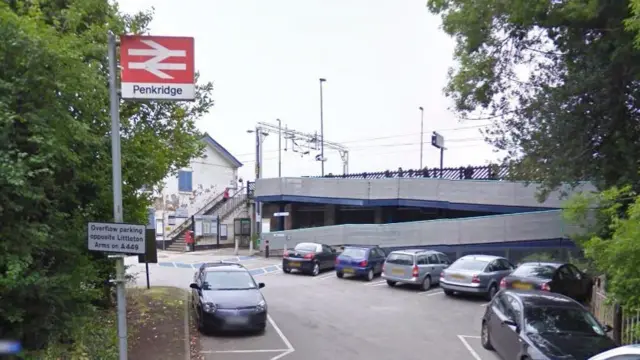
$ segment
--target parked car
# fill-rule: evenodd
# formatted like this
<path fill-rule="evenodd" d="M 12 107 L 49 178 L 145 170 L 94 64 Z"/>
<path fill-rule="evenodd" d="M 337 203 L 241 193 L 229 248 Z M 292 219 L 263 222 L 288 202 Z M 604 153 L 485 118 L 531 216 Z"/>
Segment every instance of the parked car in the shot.
<path fill-rule="evenodd" d="M 640 360 L 640 344 L 633 344 L 619 347 L 609 350 L 594 356 L 587 360 Z"/>
<path fill-rule="evenodd" d="M 391 252 L 387 257 L 382 270 L 382 277 L 387 280 L 388 286 L 394 286 L 399 283 L 418 285 L 425 291 L 435 284 L 439 283 L 439 274 L 450 264 L 450 260 L 445 254 L 431 250 L 419 249 L 406 249 Z"/>
<path fill-rule="evenodd" d="M 336 276 L 341 279 L 345 275 L 351 275 L 364 278 L 369 281 L 373 280 L 374 276 L 382 274 L 382 269 L 386 256 L 385 252 L 379 246 L 355 245 L 345 245 L 342 253 L 338 255 L 335 261 Z"/>
<path fill-rule="evenodd" d="M 337 255 L 336 250 L 329 246 L 324 244 L 306 242 L 297 244 L 293 250 L 286 250 L 283 255 L 282 269 L 284 273 L 289 273 L 293 270 L 295 270 L 317 276 L 321 271 L 334 268 Z"/>
<path fill-rule="evenodd" d="M 527 262 L 520 265 L 508 276 L 501 281 L 500 287 L 504 289 L 513 289 L 530 290 L 534 289 L 559 293 L 570 297 L 578 301 L 583 302 L 590 300 L 593 284 L 593 279 L 581 271 L 572 264 L 566 263 L 544 262 Z"/>
<path fill-rule="evenodd" d="M 490 299 L 498 292 L 500 281 L 512 272 L 515 266 L 506 259 L 502 257 L 486 255 L 467 255 L 458 259 L 440 274 L 440 285 L 446 295 L 450 296 L 457 292 L 458 293 L 473 294 L 482 295 Z"/>
<path fill-rule="evenodd" d="M 541 291 L 502 290 L 496 295 L 487 308 L 482 320 L 481 343 L 485 349 L 494 350 L 504 359 L 534 359 L 538 360 L 577 359 L 587 359 L 594 355 L 616 347 L 615 342 L 605 334 L 612 329 L 608 326 L 602 326 L 585 307 L 567 296 Z"/>
<path fill-rule="evenodd" d="M 267 323 L 267 304 L 260 290 L 266 285 L 262 283 L 256 283 L 248 269 L 238 263 L 218 262 L 203 264 L 194 276 L 194 282 L 189 285 L 192 290 L 191 302 L 198 328 L 202 333 L 210 330 L 223 331 L 250 330 L 264 331 Z"/>

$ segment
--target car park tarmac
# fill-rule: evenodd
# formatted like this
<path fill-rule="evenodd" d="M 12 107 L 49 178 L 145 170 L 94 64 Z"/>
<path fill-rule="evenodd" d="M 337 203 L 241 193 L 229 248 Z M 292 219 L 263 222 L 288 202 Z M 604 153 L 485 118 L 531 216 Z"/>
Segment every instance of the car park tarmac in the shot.
<path fill-rule="evenodd" d="M 206 359 L 227 360 L 318 360 L 342 358 L 353 359 L 409 360 L 429 358 L 455 360 L 498 360 L 497 356 L 481 347 L 479 340 L 481 320 L 487 301 L 481 298 L 446 296 L 438 286 L 426 291 L 406 286 L 389 287 L 379 276 L 370 282 L 360 279 L 346 278 L 338 279 L 334 271 L 324 272 L 315 277 L 301 274 L 286 274 L 279 271 L 254 274 L 256 281 L 267 284 L 262 290 L 267 302 L 270 321 L 264 334 L 225 336 L 202 335 L 200 339 L 202 354 Z M 150 267 L 151 285 L 172 285 L 187 288 L 192 280 L 195 269 Z M 138 286 L 144 286 L 144 273 L 138 276 Z M 275 264 L 276 259 L 270 259 L 270 267 Z"/>

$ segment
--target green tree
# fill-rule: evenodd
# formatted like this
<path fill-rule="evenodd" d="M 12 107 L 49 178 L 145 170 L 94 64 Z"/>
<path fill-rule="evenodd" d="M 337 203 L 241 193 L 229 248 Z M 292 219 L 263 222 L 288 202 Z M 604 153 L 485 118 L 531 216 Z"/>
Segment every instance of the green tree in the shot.
<path fill-rule="evenodd" d="M 32 350 L 65 337 L 75 316 L 83 313 L 102 297 L 101 284 L 112 275 L 113 265 L 103 254 L 87 252 L 86 227 L 87 221 L 112 221 L 112 198 L 109 106 L 106 50 L 107 30 L 116 33 L 146 33 L 152 13 L 125 15 L 107 0 L 11 0 L 0 3 L 0 150 L 0 312 L 0 338 L 19 338 Z M 143 187 L 156 187 L 166 175 L 184 166 L 203 149 L 194 122 L 211 108 L 212 83 L 198 85 L 196 101 L 191 103 L 123 102 L 121 106 L 124 217 L 127 222 L 145 223 L 146 208 L 150 203 L 149 195 L 139 191 Z"/>
<path fill-rule="evenodd" d="M 640 153 L 640 133 L 638 108 L 640 67 L 640 54 L 634 46 L 634 34 L 625 29 L 625 21 L 634 17 L 628 1 L 569 0 L 563 1 L 537 0 L 428 0 L 428 9 L 442 17 L 444 31 L 456 39 L 455 58 L 458 64 L 451 71 L 445 93 L 454 100 L 454 109 L 463 118 L 481 118 L 493 120 L 493 125 L 485 134 L 488 141 L 508 153 L 504 162 L 513 165 L 512 175 L 518 179 L 542 182 L 545 190 L 553 189 L 566 182 L 573 183 L 579 180 L 590 180 L 602 189 L 615 185 L 640 184 L 636 154 Z M 629 20 L 628 26 L 636 26 L 636 22 Z"/>
<path fill-rule="evenodd" d="M 598 269 L 607 275 L 608 294 L 618 301 L 627 309 L 640 309 L 640 269 L 637 265 L 640 258 L 640 244 L 638 240 L 640 236 L 640 199 L 630 186 L 619 188 L 614 187 L 597 194 L 581 194 L 574 196 L 567 206 L 563 213 L 567 221 L 583 226 L 586 234 L 575 238 Z"/>

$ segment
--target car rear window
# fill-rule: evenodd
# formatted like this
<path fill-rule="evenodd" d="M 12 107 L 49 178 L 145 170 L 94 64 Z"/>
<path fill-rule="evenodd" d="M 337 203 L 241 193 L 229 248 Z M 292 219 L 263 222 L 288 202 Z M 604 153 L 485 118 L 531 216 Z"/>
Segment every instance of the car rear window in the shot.
<path fill-rule="evenodd" d="M 395 253 L 391 253 L 387 258 L 386 261 L 387 263 L 403 265 L 413 265 L 414 261 L 412 260 L 414 260 L 412 255 Z"/>
<path fill-rule="evenodd" d="M 529 277 L 545 279 L 551 279 L 556 271 L 556 267 L 550 265 L 538 264 L 521 264 L 512 274 L 513 276 L 522 277 Z"/>
<path fill-rule="evenodd" d="M 482 271 L 487 266 L 488 262 L 474 259 L 459 259 L 447 268 L 449 269 L 456 270 L 463 270 Z"/>
<path fill-rule="evenodd" d="M 294 250 L 303 251 L 316 251 L 317 249 L 317 245 L 312 243 L 300 243 L 295 246 Z"/>
<path fill-rule="evenodd" d="M 366 256 L 366 250 L 361 248 L 345 248 L 341 255 L 350 257 L 355 258 L 365 258 Z"/>

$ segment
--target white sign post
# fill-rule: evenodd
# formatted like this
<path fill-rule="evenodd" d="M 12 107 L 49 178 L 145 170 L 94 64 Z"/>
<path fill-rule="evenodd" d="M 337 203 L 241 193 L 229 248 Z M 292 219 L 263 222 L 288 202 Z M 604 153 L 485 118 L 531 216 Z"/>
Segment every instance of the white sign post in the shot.
<path fill-rule="evenodd" d="M 89 250 L 113 253 L 138 254 L 145 254 L 145 225 L 141 225 L 112 223 L 100 223 L 90 222 L 88 225 L 88 248 Z"/>

